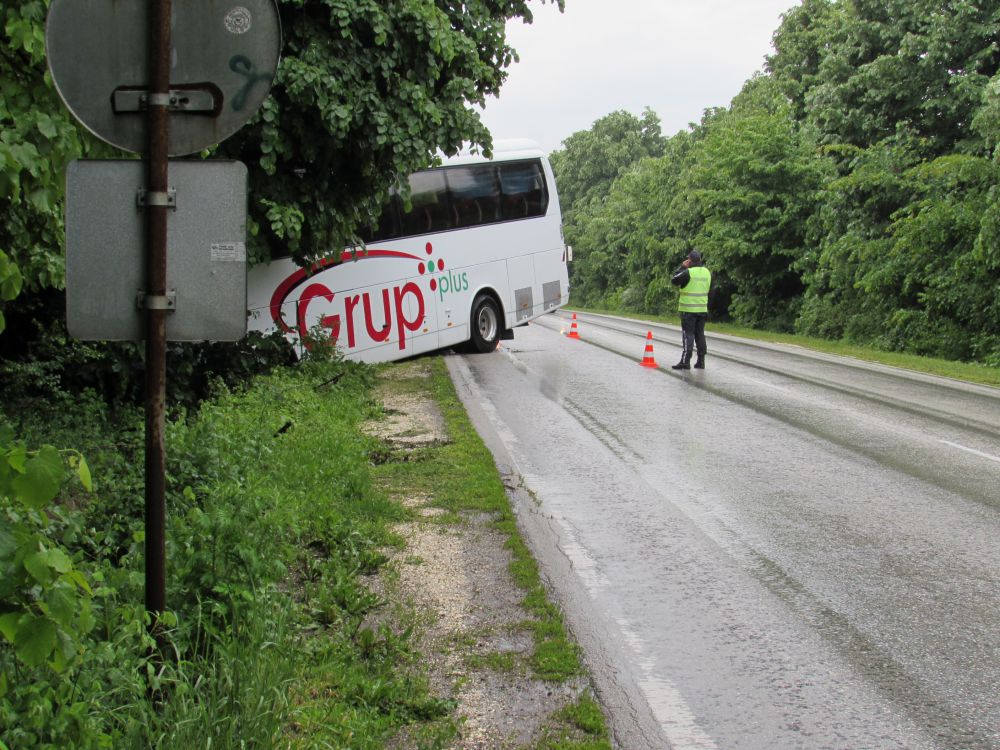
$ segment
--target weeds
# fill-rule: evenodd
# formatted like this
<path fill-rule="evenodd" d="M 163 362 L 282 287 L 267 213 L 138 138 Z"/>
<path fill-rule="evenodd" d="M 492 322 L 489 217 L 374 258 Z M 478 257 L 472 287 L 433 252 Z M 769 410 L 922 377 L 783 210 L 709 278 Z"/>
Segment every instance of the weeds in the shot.
<path fill-rule="evenodd" d="M 401 387 L 430 388 L 444 415 L 449 439 L 412 450 L 414 461 L 374 463 L 386 446 L 361 432 L 360 423 L 382 412 L 371 396 L 375 368 L 342 362 L 304 362 L 294 370 L 272 373 L 239 392 L 218 387 L 215 398 L 168 425 L 168 572 L 167 653 L 156 658 L 143 606 L 142 429 L 137 413 L 122 409 L 114 418 L 85 398 L 76 417 L 61 406 L 49 420 L 44 413 L 15 414 L 19 429 L 39 445 L 56 442 L 80 448 L 80 452 L 28 447 L 4 430 L 3 455 L 16 474 L 37 457 L 45 492 L 30 496 L 28 506 L 7 484 L 0 487 L 0 560 L 4 568 L 0 626 L 0 747 L 145 748 L 383 748 L 390 737 L 406 736 L 417 747 L 442 747 L 456 737 L 455 703 L 432 694 L 413 643 L 413 629 L 429 615 L 383 599 L 366 584 L 370 576 L 382 573 L 391 581 L 385 550 L 403 545 L 391 528 L 413 514 L 389 497 L 397 490 L 428 497 L 443 510 L 432 523 L 464 523 L 468 513 L 486 514 L 506 537 L 513 559 L 510 570 L 523 590 L 535 647 L 527 661 L 499 652 L 478 657 L 493 671 L 529 669 L 540 679 L 561 680 L 580 672 L 577 650 L 566 637 L 559 611 L 547 600 L 536 567 L 520 537 L 492 459 L 467 420 L 440 359 L 430 360 L 432 378 Z M 52 618 L 53 641 L 27 640 L 33 622 L 21 617 Z M 82 478 L 93 473 L 92 493 Z"/>
<path fill-rule="evenodd" d="M 129 412 L 120 423 L 84 403 L 77 422 L 64 409 L 49 422 L 41 412 L 17 419 L 39 443 L 59 441 L 93 451 L 94 494 L 62 478 L 68 469 L 81 470 L 80 462 L 68 465 L 53 448 L 37 450 L 46 497 L 36 492 L 29 501 L 56 500 L 47 515 L 27 507 L 6 485 L 0 496 L 0 560 L 5 566 L 0 636 L 0 741 L 11 747 L 235 748 L 240 747 L 382 747 L 384 738 L 410 722 L 436 724 L 452 706 L 433 697 L 418 678 L 400 676 L 413 657 L 409 634 L 365 626 L 366 618 L 383 605 L 362 580 L 385 565 L 384 547 L 399 543 L 388 527 L 406 514 L 372 485 L 368 458 L 372 443 L 357 427 L 375 408 L 369 396 L 372 368 L 334 361 L 308 362 L 291 371 L 275 373 L 236 393 L 219 387 L 216 398 L 168 424 L 168 496 L 168 653 L 154 661 L 142 603 L 141 434 Z M 63 614 L 50 631 L 59 649 L 27 640 L 31 623 L 16 618 L 45 616 L 45 609 L 24 616 L 11 608 L 13 600 L 31 608 L 34 600 Z M 3 451 L 16 475 L 34 455 L 7 431 Z M 38 565 L 7 542 L 15 536 L 47 552 L 51 574 Z M 38 598 L 39 576 L 45 576 L 54 593 Z M 84 605 L 71 604 L 64 593 L 76 590 Z M 25 576 L 7 575 L 17 563 Z"/>

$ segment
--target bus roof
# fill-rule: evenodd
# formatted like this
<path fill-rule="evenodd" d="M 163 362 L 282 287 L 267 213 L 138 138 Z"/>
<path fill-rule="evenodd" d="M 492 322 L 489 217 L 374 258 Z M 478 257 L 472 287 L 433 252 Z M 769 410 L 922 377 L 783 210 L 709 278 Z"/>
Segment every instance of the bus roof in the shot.
<path fill-rule="evenodd" d="M 511 139 L 494 141 L 492 161 L 505 161 L 532 158 L 546 157 L 547 155 L 536 142 L 529 139 Z M 481 154 L 472 154 L 468 149 L 464 149 L 458 154 L 451 157 L 442 157 L 441 164 L 445 166 L 485 162 L 489 160 Z"/>

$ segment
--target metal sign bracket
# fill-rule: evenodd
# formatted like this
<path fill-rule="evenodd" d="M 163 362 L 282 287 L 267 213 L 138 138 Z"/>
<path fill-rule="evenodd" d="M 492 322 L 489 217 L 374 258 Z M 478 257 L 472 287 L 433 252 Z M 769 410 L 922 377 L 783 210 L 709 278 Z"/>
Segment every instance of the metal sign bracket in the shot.
<path fill-rule="evenodd" d="M 217 115 L 221 107 L 221 93 L 216 86 L 207 84 L 205 88 L 172 89 L 167 93 L 151 93 L 144 89 L 130 88 L 118 88 L 113 92 L 112 105 L 115 114 L 134 114 L 146 112 L 152 106 L 166 107 L 170 112 L 182 112 L 192 114 Z"/>
<path fill-rule="evenodd" d="M 176 290 L 169 290 L 166 294 L 161 296 L 153 295 L 148 295 L 143 289 L 136 292 L 136 305 L 139 310 L 164 310 L 170 312 L 177 310 L 176 301 Z"/>
<path fill-rule="evenodd" d="M 177 206 L 176 199 L 176 188 L 169 188 L 164 192 L 158 192 L 148 191 L 144 188 L 139 188 L 136 194 L 136 204 L 138 208 L 151 207 L 166 207 L 176 210 Z"/>

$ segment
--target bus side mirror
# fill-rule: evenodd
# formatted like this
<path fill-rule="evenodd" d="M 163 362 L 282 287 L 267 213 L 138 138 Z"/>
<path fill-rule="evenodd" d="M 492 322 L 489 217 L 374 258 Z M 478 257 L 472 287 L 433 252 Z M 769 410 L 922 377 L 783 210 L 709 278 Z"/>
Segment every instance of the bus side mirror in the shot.
<path fill-rule="evenodd" d="M 567 245 L 566 248 L 566 252 L 567 262 L 571 262 L 573 259 L 573 251 L 572 246 Z"/>

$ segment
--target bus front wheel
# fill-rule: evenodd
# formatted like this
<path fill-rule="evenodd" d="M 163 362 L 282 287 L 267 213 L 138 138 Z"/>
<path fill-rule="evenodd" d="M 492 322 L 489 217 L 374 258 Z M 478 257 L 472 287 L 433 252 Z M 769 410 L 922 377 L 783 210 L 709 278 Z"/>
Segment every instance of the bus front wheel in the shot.
<path fill-rule="evenodd" d="M 500 339 L 501 332 L 500 313 L 498 305 L 492 297 L 485 295 L 480 295 L 474 301 L 470 320 L 471 336 L 469 343 L 470 351 L 485 353 L 496 349 Z"/>

